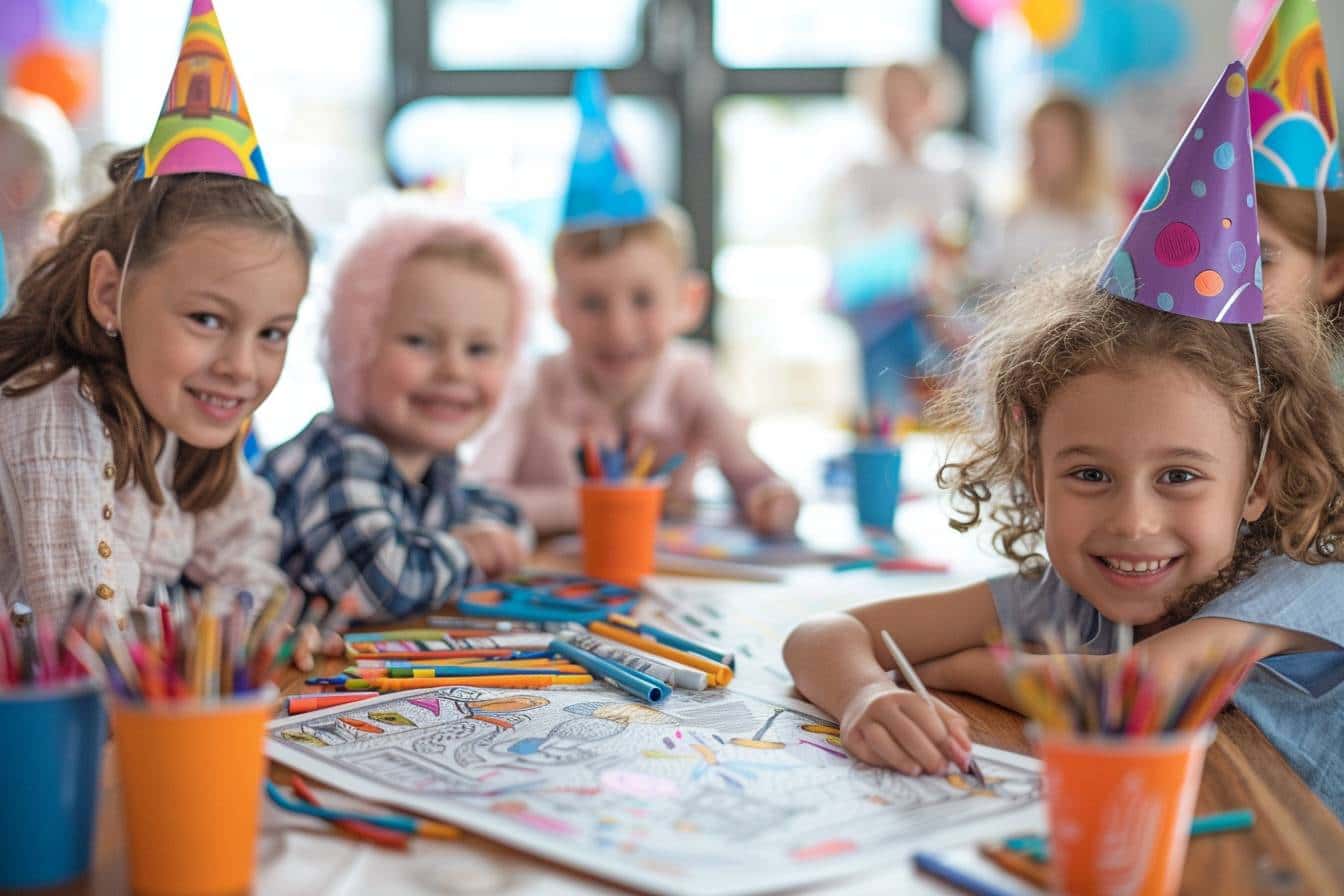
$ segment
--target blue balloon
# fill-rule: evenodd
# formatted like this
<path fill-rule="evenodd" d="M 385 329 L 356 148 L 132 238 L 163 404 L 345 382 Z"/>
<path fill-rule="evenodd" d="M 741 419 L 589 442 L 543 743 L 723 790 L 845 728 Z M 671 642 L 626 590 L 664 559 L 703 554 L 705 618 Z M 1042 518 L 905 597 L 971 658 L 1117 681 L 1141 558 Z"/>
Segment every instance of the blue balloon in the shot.
<path fill-rule="evenodd" d="M 1123 31 L 1114 27 L 1117 19 L 1123 17 L 1113 0 L 1085 0 L 1077 29 L 1071 39 L 1046 57 L 1048 69 L 1057 81 L 1083 95 L 1098 99 L 1108 96 L 1115 86 L 1120 70 L 1117 64 L 1124 39 Z"/>
<path fill-rule="evenodd" d="M 1189 21 L 1186 13 L 1168 0 L 1084 0 L 1078 28 L 1069 42 L 1047 56 L 1047 65 L 1057 80 L 1092 98 L 1105 98 L 1128 75 L 1154 75 L 1178 67 L 1188 55 L 1191 43 Z"/>
<path fill-rule="evenodd" d="M 107 11 L 104 0 L 47 0 L 51 19 L 54 24 L 55 34 L 60 41 L 73 46 L 88 47 L 96 45 L 101 39 L 107 16 Z"/>
<path fill-rule="evenodd" d="M 1188 55 L 1191 43 L 1188 13 L 1166 0 L 1132 0 L 1125 7 L 1121 7 L 1123 17 L 1127 20 L 1125 27 L 1128 36 L 1124 48 L 1123 69 L 1128 73 L 1139 75 L 1157 74 L 1175 69 L 1183 63 Z"/>

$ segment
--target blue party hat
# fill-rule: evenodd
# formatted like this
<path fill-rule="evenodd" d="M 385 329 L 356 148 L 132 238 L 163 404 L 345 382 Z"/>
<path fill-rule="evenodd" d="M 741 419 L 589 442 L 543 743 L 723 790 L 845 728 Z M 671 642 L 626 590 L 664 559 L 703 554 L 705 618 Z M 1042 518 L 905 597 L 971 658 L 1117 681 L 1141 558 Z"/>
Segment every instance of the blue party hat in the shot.
<path fill-rule="evenodd" d="M 636 179 L 628 157 L 612 129 L 608 115 L 608 97 L 601 74 L 594 70 L 581 70 L 575 76 L 573 94 L 578 104 L 581 121 L 564 202 L 562 230 L 582 230 L 616 226 L 646 220 L 655 215 L 656 202 Z"/>

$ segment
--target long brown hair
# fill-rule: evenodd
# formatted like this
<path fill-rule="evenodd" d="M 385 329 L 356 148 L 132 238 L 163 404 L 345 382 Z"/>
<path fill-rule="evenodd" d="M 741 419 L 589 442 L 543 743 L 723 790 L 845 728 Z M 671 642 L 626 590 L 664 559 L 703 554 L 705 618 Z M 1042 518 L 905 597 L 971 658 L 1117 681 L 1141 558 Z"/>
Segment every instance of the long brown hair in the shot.
<path fill-rule="evenodd" d="M 1075 142 L 1078 154 L 1078 167 L 1062 199 L 1072 208 L 1090 212 L 1111 196 L 1113 186 L 1100 123 L 1096 111 L 1082 98 L 1063 92 L 1055 92 L 1046 97 L 1033 111 L 1027 123 L 1028 130 L 1036 127 L 1041 120 L 1049 116 L 1058 116 L 1065 123 Z"/>
<path fill-rule="evenodd" d="M 1344 190 L 1326 190 L 1321 192 L 1321 205 L 1318 211 L 1316 190 L 1256 184 L 1258 214 L 1274 223 L 1293 246 L 1314 256 L 1319 253 L 1327 259 L 1344 250 Z M 1337 307 L 1344 295 L 1329 296 L 1324 305 L 1331 310 L 1329 315 L 1337 342 L 1344 338 L 1343 310 Z M 1325 219 L 1324 245 L 1318 245 L 1318 216 L 1323 211 Z"/>
<path fill-rule="evenodd" d="M 187 227 L 224 224 L 239 225 L 288 236 L 307 265 L 312 253 L 312 239 L 287 202 L 262 184 L 241 178 L 216 174 L 172 175 L 151 181 L 134 179 L 142 151 L 137 148 L 118 153 L 107 165 L 112 190 L 63 222 L 57 244 L 38 256 L 18 286 L 13 307 L 0 320 L 0 378 L 5 396 L 23 395 L 51 382 L 73 367 L 78 367 L 81 391 L 94 404 L 112 442 L 117 489 L 133 482 L 141 486 L 156 505 L 164 501 L 154 470 L 153 446 L 160 442 L 161 428 L 148 416 L 131 383 L 121 341 L 109 336 L 92 316 L 87 304 L 91 258 L 104 249 L 122 264 L 134 235 L 134 267 L 152 265 Z M 195 513 L 218 505 L 236 481 L 242 433 L 228 445 L 214 450 L 179 444 L 172 485 L 182 509 Z"/>
<path fill-rule="evenodd" d="M 1204 603 L 1253 574 L 1263 554 L 1275 552 L 1312 565 L 1344 558 L 1336 543 L 1344 531 L 1344 395 L 1331 384 L 1329 352 L 1317 314 L 1277 315 L 1254 327 L 1262 388 L 1257 382 L 1257 360 L 1246 327 L 1223 325 L 1159 311 L 1108 296 L 1096 287 L 1101 260 L 1042 274 L 983 305 L 988 323 L 963 360 L 957 381 L 933 405 L 934 420 L 960 437 L 957 460 L 942 466 L 938 484 L 953 491 L 953 528 L 964 531 L 987 520 L 995 523 L 994 548 L 1028 575 L 1043 570 L 1044 519 L 1030 487 L 1031 472 L 1037 465 L 1039 431 L 1050 397 L 1068 380 L 1091 371 L 1130 371 L 1152 359 L 1169 359 L 1216 386 L 1246 434 L 1246 451 L 1253 470 L 1265 432 L 1277 474 L 1270 479 L 1266 512 L 1242 533 L 1230 562 L 1210 581 L 1193 586 L 1168 608 L 1173 620 L 1188 618 Z"/>

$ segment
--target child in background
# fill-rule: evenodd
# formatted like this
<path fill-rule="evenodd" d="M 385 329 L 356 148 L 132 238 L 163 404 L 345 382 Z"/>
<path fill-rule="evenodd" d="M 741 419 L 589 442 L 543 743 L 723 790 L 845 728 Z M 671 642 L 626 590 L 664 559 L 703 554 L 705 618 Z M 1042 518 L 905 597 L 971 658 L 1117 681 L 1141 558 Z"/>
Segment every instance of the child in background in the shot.
<path fill-rule="evenodd" d="M 14 305 L 0 321 L 0 592 L 11 601 L 22 598 L 40 612 L 61 612 L 75 591 L 90 593 L 119 621 L 159 583 L 232 586 L 262 593 L 287 582 L 275 564 L 280 528 L 270 517 L 270 490 L 240 462 L 241 422 L 269 395 L 281 371 L 290 332 L 307 285 L 311 240 L 287 202 L 271 191 L 260 150 L 212 7 L 197 0 L 184 37 L 178 67 L 193 67 L 204 54 L 210 61 L 208 78 L 227 82 L 231 89 L 204 93 L 224 97 L 226 108 L 195 108 L 187 140 L 181 135 L 182 96 L 170 88 L 148 145 L 115 155 L 109 165 L 110 193 L 64 221 L 56 246 L 38 255 L 17 288 Z"/>
<path fill-rule="evenodd" d="M 1339 129 L 1317 4 L 1292 0 L 1280 6 L 1247 67 L 1253 112 L 1251 125 L 1255 156 L 1256 196 L 1260 222 L 1266 305 L 1275 312 L 1305 306 L 1325 306 L 1327 319 L 1338 327 L 1338 300 L 1344 296 L 1344 180 L 1338 140 Z"/>
<path fill-rule="evenodd" d="M 605 91 L 598 73 L 585 70 L 574 82 L 583 122 L 565 203 L 565 226 L 554 242 L 555 314 L 571 341 L 566 353 L 541 360 L 530 382 L 511 396 L 495 427 L 483 439 L 472 471 L 513 495 L 542 534 L 573 530 L 578 524 L 578 486 L 581 480 L 574 453 L 585 436 L 612 448 L 628 441 L 632 456 L 651 446 L 660 465 L 681 452 L 689 459 L 670 476 L 664 508 L 669 515 L 687 514 L 693 507 L 692 483 L 698 458 L 712 454 L 730 484 L 747 524 L 764 535 L 791 533 L 800 508 L 799 497 L 750 449 L 744 427 L 717 390 L 709 353 L 677 338 L 697 328 L 705 312 L 708 288 L 704 275 L 692 270 L 693 236 L 686 214 L 669 204 L 658 206 L 637 182 L 607 120 Z"/>
<path fill-rule="evenodd" d="M 466 215 L 408 209 L 385 210 L 345 252 L 336 267 L 322 350 L 335 410 L 318 414 L 300 434 L 269 452 L 259 470 L 276 489 L 276 512 L 284 527 L 281 565 L 309 595 L 360 594 L 376 619 L 400 617 L 435 609 L 472 583 L 517 572 L 527 555 L 530 537 L 518 508 L 495 493 L 461 483 L 456 448 L 485 422 L 498 402 L 520 342 L 532 290 L 511 239 L 497 225 Z"/>
<path fill-rule="evenodd" d="M 1160 675 L 1175 675 L 1191 659 L 1237 647 L 1256 636 L 1260 662 L 1234 699 L 1335 812 L 1344 816 L 1344 771 L 1337 760 L 1344 731 L 1344 567 L 1336 547 L 1344 529 L 1344 397 L 1330 385 L 1322 336 L 1304 315 L 1278 316 L 1248 329 L 1185 316 L 1208 301 L 1193 288 L 1172 294 L 1183 273 L 1160 270 L 1150 235 L 1173 221 L 1196 223 L 1225 288 L 1211 313 L 1242 321 L 1257 319 L 1252 255 L 1245 267 L 1225 261 L 1231 241 L 1253 246 L 1253 215 L 1244 200 L 1253 187 L 1246 171 L 1229 190 L 1210 182 L 1209 196 L 1218 198 L 1200 215 L 1182 200 L 1146 204 L 1107 271 L 1105 287 L 1131 302 L 1101 292 L 1093 276 L 1066 273 L 1027 283 L 987 307 L 987 324 L 941 407 L 943 422 L 969 442 L 965 459 L 945 465 L 938 479 L 963 502 L 952 525 L 963 530 L 992 518 L 997 550 L 1019 564 L 1020 573 L 939 594 L 881 602 L 805 623 L 790 635 L 784 655 L 800 690 L 841 721 L 842 737 L 856 758 L 913 773 L 938 771 L 969 748 L 965 719 L 944 704 L 931 711 L 915 694 L 891 684 L 878 632 L 890 629 L 928 686 L 973 693 L 1010 707 L 1014 704 L 984 638 L 995 627 L 1031 638 L 1046 624 L 1081 633 L 1081 663 L 1124 648 L 1121 626 L 1133 626 L 1138 650 Z M 1205 152 L 1175 157 L 1153 195 L 1188 187 L 1191 171 L 1208 172 Z M 1244 114 L 1223 132 L 1243 165 L 1249 154 Z"/>
<path fill-rule="evenodd" d="M 0 235 L 3 239 L 0 259 L 11 283 L 17 283 L 30 258 L 40 243 L 44 218 L 53 205 L 56 193 L 55 174 L 51 157 L 36 134 L 22 122 L 4 111 L 0 111 Z M 4 289 L 0 286 L 0 310 L 4 307 L 7 297 Z"/>
<path fill-rule="evenodd" d="M 1125 223 L 1112 190 L 1110 172 L 1105 157 L 1103 136 L 1096 112 L 1082 99 L 1066 94 L 1054 94 L 1039 104 L 1027 122 L 1028 165 L 1025 178 L 1025 196 L 996 228 L 987 228 L 970 264 L 974 278 L 1003 285 L 1043 262 L 1052 268 L 1078 252 L 1090 254 L 1099 242 L 1119 236 Z"/>
<path fill-rule="evenodd" d="M 1344 190 L 1325 190 L 1321 195 L 1326 227 L 1318 255 L 1317 195 L 1315 191 L 1258 184 L 1256 188 L 1263 264 L 1266 309 L 1280 312 L 1314 306 L 1322 308 L 1328 319 L 1338 325 L 1339 302 L 1344 296 Z"/>
<path fill-rule="evenodd" d="M 823 226 L 833 265 L 833 285 L 828 302 L 851 326 L 858 341 L 865 404 L 871 412 L 918 417 L 921 411 L 920 379 L 937 370 L 942 356 L 965 341 L 965 329 L 954 320 L 960 298 L 946 291 L 930 290 L 927 280 L 963 253 L 975 202 L 974 185 L 965 168 L 965 151 L 934 131 L 955 122 L 962 104 L 959 72 L 950 60 L 939 58 L 923 64 L 904 62 L 887 65 L 876 72 L 861 72 L 854 82 L 873 81 L 860 91 L 871 95 L 874 115 L 884 134 L 881 154 L 854 162 L 839 176 L 826 202 Z"/>

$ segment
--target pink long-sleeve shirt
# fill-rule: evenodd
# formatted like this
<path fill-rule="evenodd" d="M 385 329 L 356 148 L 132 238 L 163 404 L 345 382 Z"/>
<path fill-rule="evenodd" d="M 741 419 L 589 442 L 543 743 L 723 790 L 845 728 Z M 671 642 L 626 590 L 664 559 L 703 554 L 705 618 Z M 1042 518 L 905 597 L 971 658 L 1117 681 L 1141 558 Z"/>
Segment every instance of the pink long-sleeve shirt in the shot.
<path fill-rule="evenodd" d="M 621 414 L 606 404 L 585 385 L 573 356 L 567 352 L 540 360 L 528 378 L 513 390 L 480 442 L 470 473 L 511 495 L 540 533 L 549 534 L 577 527 L 577 485 L 582 481 L 573 453 L 585 432 L 609 447 L 618 444 L 623 424 L 645 444 L 653 444 L 660 464 L 678 451 L 687 453 L 687 461 L 671 476 L 664 506 L 674 512 L 692 507 L 692 480 L 698 462 L 711 457 L 717 463 L 741 504 L 751 490 L 775 474 L 748 446 L 745 423 L 734 413 L 718 391 L 708 350 L 686 341 L 669 344 L 645 388 Z"/>

